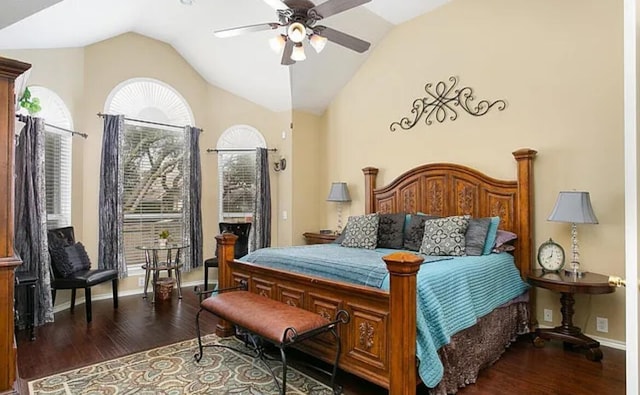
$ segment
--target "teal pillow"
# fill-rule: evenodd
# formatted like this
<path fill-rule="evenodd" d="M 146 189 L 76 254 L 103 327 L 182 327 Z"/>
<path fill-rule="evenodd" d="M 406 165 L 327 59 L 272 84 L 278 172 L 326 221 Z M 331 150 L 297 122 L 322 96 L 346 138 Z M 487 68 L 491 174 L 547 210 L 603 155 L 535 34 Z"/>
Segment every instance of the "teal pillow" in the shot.
<path fill-rule="evenodd" d="M 487 255 L 491 253 L 496 240 L 497 232 L 500 221 L 500 217 L 496 216 L 491 218 L 491 220 L 487 234 L 482 254 Z"/>

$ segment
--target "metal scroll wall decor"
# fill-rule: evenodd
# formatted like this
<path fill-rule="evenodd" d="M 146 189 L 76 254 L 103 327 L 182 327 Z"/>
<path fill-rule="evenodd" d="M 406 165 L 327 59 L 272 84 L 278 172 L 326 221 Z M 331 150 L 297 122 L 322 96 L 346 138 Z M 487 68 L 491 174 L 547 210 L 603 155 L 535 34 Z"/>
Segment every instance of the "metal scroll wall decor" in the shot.
<path fill-rule="evenodd" d="M 438 82 L 434 87 L 432 83 L 425 84 L 426 97 L 415 99 L 411 110 L 412 116 L 403 117 L 400 121 L 391 123 L 390 130 L 393 132 L 400 128 L 405 130 L 409 130 L 417 124 L 424 116 L 426 125 L 431 125 L 434 119 L 440 123 L 444 122 L 447 118 L 452 121 L 458 119 L 458 108 L 474 116 L 481 116 L 486 114 L 491 108 L 496 107 L 500 112 L 506 108 L 506 102 L 503 100 L 498 100 L 491 102 L 487 100 L 479 100 L 476 105 L 474 101 L 473 90 L 471 87 L 456 88 L 458 82 L 458 78 L 453 76 L 449 78 L 449 83 L 442 81 Z"/>

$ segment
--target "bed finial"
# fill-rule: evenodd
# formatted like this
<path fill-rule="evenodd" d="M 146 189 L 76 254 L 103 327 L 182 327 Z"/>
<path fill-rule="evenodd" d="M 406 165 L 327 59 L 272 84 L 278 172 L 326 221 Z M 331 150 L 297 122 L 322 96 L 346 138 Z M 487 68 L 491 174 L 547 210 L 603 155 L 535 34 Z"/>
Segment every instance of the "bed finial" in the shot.
<path fill-rule="evenodd" d="M 378 173 L 378 168 L 372 167 L 366 167 L 362 169 L 365 176 L 365 213 L 368 214 L 376 212 L 374 197 L 373 193 L 376 186 L 376 177 Z"/>

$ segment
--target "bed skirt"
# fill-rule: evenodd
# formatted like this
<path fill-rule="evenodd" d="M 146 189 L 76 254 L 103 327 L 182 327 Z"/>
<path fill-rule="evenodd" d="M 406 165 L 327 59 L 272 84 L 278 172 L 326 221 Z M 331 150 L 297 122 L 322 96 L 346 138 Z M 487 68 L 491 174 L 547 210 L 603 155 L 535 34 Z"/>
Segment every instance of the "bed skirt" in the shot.
<path fill-rule="evenodd" d="M 526 297 L 521 297 L 498 308 L 478 320 L 477 324 L 452 336 L 450 343 L 440 349 L 438 353 L 444 367 L 444 375 L 437 387 L 428 389 L 429 394 L 436 395 L 455 394 L 459 389 L 475 382 L 480 370 L 495 363 L 506 349 L 518 336 L 529 332 L 529 305 Z"/>

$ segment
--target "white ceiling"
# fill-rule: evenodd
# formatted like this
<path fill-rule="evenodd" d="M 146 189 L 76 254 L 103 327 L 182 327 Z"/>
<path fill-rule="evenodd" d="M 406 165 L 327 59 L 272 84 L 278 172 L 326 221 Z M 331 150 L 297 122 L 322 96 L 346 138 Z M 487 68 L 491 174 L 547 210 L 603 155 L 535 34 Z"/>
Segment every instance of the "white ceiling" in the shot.
<path fill-rule="evenodd" d="M 374 0 L 363 6 L 352 9 L 325 19 L 322 24 L 371 42 L 372 46 L 366 53 L 360 54 L 330 42 L 322 53 L 316 54 L 308 45 L 306 49 L 307 60 L 288 66 L 280 66 L 281 55 L 270 50 L 267 40 L 274 35 L 274 31 L 256 32 L 228 38 L 218 38 L 213 35 L 214 30 L 267 22 L 277 22 L 276 12 L 264 0 L 194 0 L 194 5 L 186 6 L 174 0 L 0 0 L 0 49 L 20 49 L 82 47 L 128 32 L 134 32 L 171 44 L 202 77 L 210 83 L 274 111 L 285 111 L 294 108 L 321 114 L 336 94 L 353 75 L 382 38 L 396 25 L 436 8 L 450 0 Z"/>

